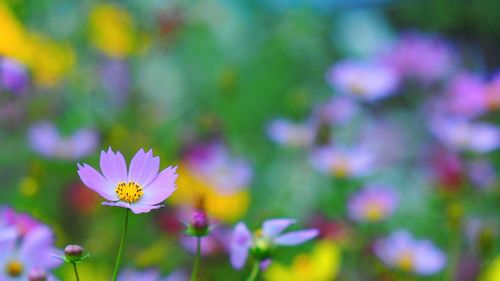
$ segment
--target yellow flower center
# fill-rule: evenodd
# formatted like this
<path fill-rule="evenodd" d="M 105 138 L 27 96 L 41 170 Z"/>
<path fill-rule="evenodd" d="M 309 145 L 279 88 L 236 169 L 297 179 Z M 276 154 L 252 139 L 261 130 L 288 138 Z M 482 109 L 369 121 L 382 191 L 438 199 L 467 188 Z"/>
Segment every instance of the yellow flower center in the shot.
<path fill-rule="evenodd" d="M 137 201 L 142 197 L 143 193 L 143 188 L 138 184 L 132 181 L 126 183 L 124 182 L 120 182 L 117 186 L 115 190 L 121 201 L 126 201 L 124 202 L 132 203 Z"/>
<path fill-rule="evenodd" d="M 16 260 L 14 260 L 9 262 L 8 262 L 5 269 L 8 275 L 12 277 L 17 277 L 21 275 L 23 271 L 23 267 L 22 263 Z"/>
<path fill-rule="evenodd" d="M 407 271 L 411 271 L 413 267 L 413 254 L 410 252 L 406 252 L 402 253 L 397 262 L 397 265 L 403 270 Z"/>
<path fill-rule="evenodd" d="M 383 212 L 382 208 L 378 204 L 374 203 L 367 205 L 365 212 L 365 215 L 368 220 L 373 222 L 376 221 L 380 220 L 383 216 Z"/>

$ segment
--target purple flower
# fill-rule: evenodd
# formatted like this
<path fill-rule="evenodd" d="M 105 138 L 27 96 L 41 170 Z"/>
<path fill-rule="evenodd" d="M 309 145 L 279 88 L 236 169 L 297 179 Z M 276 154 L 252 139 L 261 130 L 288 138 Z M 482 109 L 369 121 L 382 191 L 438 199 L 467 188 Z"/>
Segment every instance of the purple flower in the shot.
<path fill-rule="evenodd" d="M 28 280 L 28 276 L 34 271 L 47 270 L 53 269 L 61 264 L 61 260 L 54 257 L 57 250 L 54 246 L 54 239 L 52 231 L 46 226 L 39 226 L 23 237 L 20 244 L 17 243 L 18 237 L 17 233 L 7 229 L 0 229 L 0 280 Z"/>
<path fill-rule="evenodd" d="M 439 38 L 434 36 L 411 33 L 402 36 L 400 39 L 385 57 L 386 62 L 397 70 L 402 77 L 416 79 L 424 83 L 428 83 L 440 80 L 446 76 L 454 69 L 456 58 L 453 53 L 451 48 L 446 42 Z"/>
<path fill-rule="evenodd" d="M 473 74 L 463 72 L 455 76 L 448 85 L 447 94 L 445 98 L 445 104 L 450 113 L 457 114 L 464 117 L 475 117 L 487 111 L 487 106 L 484 92 L 485 88 L 485 84 L 481 78 Z"/>
<path fill-rule="evenodd" d="M 193 146 L 184 157 L 184 161 L 187 165 L 189 170 L 212 186 L 216 188 L 219 193 L 231 194 L 235 192 L 246 188 L 252 178 L 253 174 L 251 166 L 245 159 L 232 157 L 227 148 L 221 142 L 214 142 L 207 144 Z"/>
<path fill-rule="evenodd" d="M 0 207 L 0 228 L 5 227 L 13 227 L 17 232 L 20 236 L 24 236 L 33 230 L 37 228 L 42 225 L 41 223 L 29 215 L 24 213 L 18 213 L 10 207 Z"/>
<path fill-rule="evenodd" d="M 25 68 L 21 64 L 14 60 L 6 58 L 0 58 L 0 90 L 5 89 L 12 92 L 17 93 L 21 93 L 26 89 L 28 82 L 28 74 Z"/>
<path fill-rule="evenodd" d="M 270 138 L 275 142 L 282 145 L 293 147 L 303 147 L 311 145 L 313 143 L 316 132 L 316 129 L 311 125 L 306 123 L 304 124 L 293 123 L 287 120 L 283 119 L 274 119 L 267 127 L 267 133 Z"/>
<path fill-rule="evenodd" d="M 88 129 L 79 129 L 72 135 L 68 137 L 64 137 L 60 135 L 58 129 L 50 122 L 42 121 L 31 126 L 28 132 L 28 138 L 31 148 L 36 152 L 46 157 L 51 158 L 69 160 L 79 159 L 95 151 L 99 140 L 98 134 L 94 130 Z"/>
<path fill-rule="evenodd" d="M 360 222 L 368 221 L 373 222 L 379 221 L 391 215 L 397 207 L 398 203 L 399 203 L 398 196 L 392 188 L 379 185 L 369 185 L 358 191 L 350 198 L 348 203 L 349 215 L 353 220 Z"/>
<path fill-rule="evenodd" d="M 496 173 L 496 169 L 492 163 L 485 159 L 481 159 L 479 160 L 475 160 L 467 164 L 468 169 L 468 176 L 472 184 L 476 187 L 483 189 L 487 189 L 493 187 L 497 179 Z"/>
<path fill-rule="evenodd" d="M 442 250 L 435 247 L 431 241 L 414 239 L 411 234 L 405 231 L 396 231 L 386 238 L 380 239 L 374 245 L 375 254 L 388 266 L 398 268 L 402 270 L 416 273 L 422 275 L 430 275 L 440 271 L 446 266 L 446 257 Z"/>
<path fill-rule="evenodd" d="M 100 70 L 100 74 L 101 82 L 103 86 L 109 95 L 112 104 L 119 106 L 124 104 L 127 100 L 130 86 L 130 75 L 127 62 L 125 60 L 113 58 L 105 58 Z"/>
<path fill-rule="evenodd" d="M 330 146 L 315 148 L 311 154 L 310 160 L 312 165 L 318 170 L 326 174 L 341 177 L 362 177 L 374 171 L 374 155 L 366 149 L 358 148 L 353 148 L 349 149 Z"/>
<path fill-rule="evenodd" d="M 500 72 L 499 72 L 494 75 L 492 79 L 485 87 L 485 97 L 486 103 L 489 109 L 492 110 L 499 110 L 500 108 Z"/>
<path fill-rule="evenodd" d="M 243 267 L 250 252 L 258 261 L 267 263 L 267 260 L 271 258 L 271 251 L 274 246 L 289 246 L 298 245 L 316 237 L 319 233 L 319 231 L 315 229 L 310 229 L 290 232 L 282 234 L 287 227 L 296 222 L 292 219 L 271 219 L 263 222 L 262 230 L 257 232 L 257 234 L 253 236 L 245 224 L 241 222 L 236 225 L 233 231 L 230 244 L 230 260 L 233 267 L 240 269 Z"/>
<path fill-rule="evenodd" d="M 179 270 L 172 273 L 167 277 L 160 277 L 160 272 L 155 269 L 148 269 L 141 271 L 130 269 L 125 269 L 118 277 L 117 281 L 187 281 L 189 276 L 183 271 Z"/>
<path fill-rule="evenodd" d="M 343 96 L 332 96 L 328 101 L 315 107 L 314 112 L 314 116 L 322 122 L 333 125 L 338 124 L 342 124 L 348 121 L 352 118 L 358 113 L 360 109 L 358 104 L 351 99 L 347 97 Z"/>
<path fill-rule="evenodd" d="M 159 204 L 172 194 L 176 190 L 175 180 L 177 179 L 176 168 L 171 166 L 159 172 L 160 161 L 159 157 L 154 157 L 152 150 L 145 152 L 142 148 L 137 152 L 131 161 L 128 173 L 125 159 L 119 151 L 115 153 L 109 148 L 108 152 L 101 151 L 100 164 L 102 175 L 89 165 L 85 164 L 82 165 L 78 164 L 78 173 L 83 183 L 92 190 L 96 192 L 110 202 L 104 202 L 103 205 L 116 206 L 130 209 L 136 214 L 148 212 L 161 207 Z"/>
<path fill-rule="evenodd" d="M 461 151 L 467 150 L 479 153 L 486 153 L 496 149 L 500 146 L 500 128 L 490 124 L 482 122 L 473 122 L 459 118 L 446 118 L 438 117 L 431 119 L 430 127 L 432 132 L 437 139 L 449 148 Z"/>
<path fill-rule="evenodd" d="M 362 100 L 368 101 L 372 101 L 387 97 L 388 96 L 394 94 L 398 86 L 399 80 L 396 72 L 390 67 L 378 63 L 362 62 L 349 60 L 345 60 L 334 65 L 327 74 L 327 80 L 331 86 L 341 93 L 353 96 Z"/>

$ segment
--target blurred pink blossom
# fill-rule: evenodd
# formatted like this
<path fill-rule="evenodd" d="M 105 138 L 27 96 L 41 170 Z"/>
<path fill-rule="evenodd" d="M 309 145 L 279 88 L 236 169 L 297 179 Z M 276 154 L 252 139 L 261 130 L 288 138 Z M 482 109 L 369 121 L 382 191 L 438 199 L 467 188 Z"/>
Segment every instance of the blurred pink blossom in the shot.
<path fill-rule="evenodd" d="M 375 168 L 375 159 L 373 153 L 365 149 L 359 147 L 351 148 L 343 148 L 331 146 L 324 146 L 313 149 L 310 156 L 310 162 L 316 169 L 326 174 L 341 177 L 359 177 L 367 175 L 373 172 Z"/>
<path fill-rule="evenodd" d="M 367 185 L 350 197 L 348 204 L 349 216 L 354 220 L 360 222 L 376 222 L 386 218 L 394 212 L 399 203 L 398 196 L 394 189 L 383 185 Z"/>
<path fill-rule="evenodd" d="M 387 237 L 377 240 L 374 246 L 375 254 L 388 266 L 393 267 L 423 275 L 431 275 L 443 270 L 446 264 L 446 256 L 443 251 L 433 245 L 432 241 L 426 240 L 417 240 L 409 232 L 400 230 L 394 232 Z"/>
<path fill-rule="evenodd" d="M 316 128 L 312 124 L 304 123 L 293 123 L 285 119 L 274 119 L 267 127 L 267 133 L 272 140 L 277 143 L 283 145 L 293 147 L 305 147 L 310 145 L 313 143 L 316 132 Z"/>
<path fill-rule="evenodd" d="M 349 95 L 362 100 L 369 101 L 374 101 L 395 94 L 399 82 L 399 78 L 396 72 L 390 67 L 379 63 L 371 62 L 366 62 L 350 60 L 345 60 L 337 63 L 330 69 L 326 75 L 326 79 L 332 87 L 342 94 Z"/>
<path fill-rule="evenodd" d="M 32 125 L 29 129 L 28 134 L 28 140 L 31 147 L 34 151 L 46 157 L 51 158 L 69 160 L 73 160 L 80 159 L 94 152 L 97 148 L 99 138 L 96 131 L 89 129 L 80 129 L 68 137 L 61 136 L 55 125 L 47 121 L 43 121 Z"/>

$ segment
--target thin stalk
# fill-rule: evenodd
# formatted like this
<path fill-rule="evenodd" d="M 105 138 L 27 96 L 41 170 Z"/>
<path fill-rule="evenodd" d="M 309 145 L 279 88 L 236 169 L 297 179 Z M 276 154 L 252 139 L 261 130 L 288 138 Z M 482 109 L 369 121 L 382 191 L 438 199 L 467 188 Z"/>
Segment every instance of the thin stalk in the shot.
<path fill-rule="evenodd" d="M 249 277 L 248 276 L 247 281 L 255 281 L 258 275 L 260 267 L 260 265 L 258 261 L 254 261 L 251 273 Z"/>
<path fill-rule="evenodd" d="M 120 244 L 116 261 L 114 269 L 113 278 L 112 280 L 115 281 L 117 280 L 118 273 L 121 261 L 122 254 L 126 238 L 127 229 L 128 225 L 128 221 L 129 209 L 127 208 L 125 208 L 126 212 L 125 216 L 125 220 L 124 227 L 122 232 Z"/>
<path fill-rule="evenodd" d="M 190 281 L 195 281 L 198 272 L 199 264 L 201 256 L 201 237 L 196 237 L 197 245 L 196 250 L 196 254 L 195 258 L 194 265 L 191 276 Z"/>
<path fill-rule="evenodd" d="M 80 280 L 76 264 L 77 263 L 73 262 L 72 263 L 74 270 L 75 276 L 77 281 L 81 281 Z"/>

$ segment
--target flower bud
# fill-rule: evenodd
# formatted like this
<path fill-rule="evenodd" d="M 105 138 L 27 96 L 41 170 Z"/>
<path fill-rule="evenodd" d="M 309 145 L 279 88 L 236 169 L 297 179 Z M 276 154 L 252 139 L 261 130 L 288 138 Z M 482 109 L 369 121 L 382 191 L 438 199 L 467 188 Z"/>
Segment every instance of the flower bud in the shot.
<path fill-rule="evenodd" d="M 205 236 L 209 234 L 209 220 L 207 215 L 205 211 L 198 209 L 193 212 L 192 218 L 191 222 L 188 227 L 187 234 L 193 236 L 197 237 L 201 237 Z"/>
<path fill-rule="evenodd" d="M 46 281 L 47 279 L 46 273 L 44 270 L 40 269 L 32 269 L 28 276 L 29 281 Z"/>
<path fill-rule="evenodd" d="M 64 250 L 65 260 L 71 262 L 76 262 L 80 261 L 84 258 L 83 255 L 83 247 L 82 247 L 78 245 L 67 245 Z"/>

